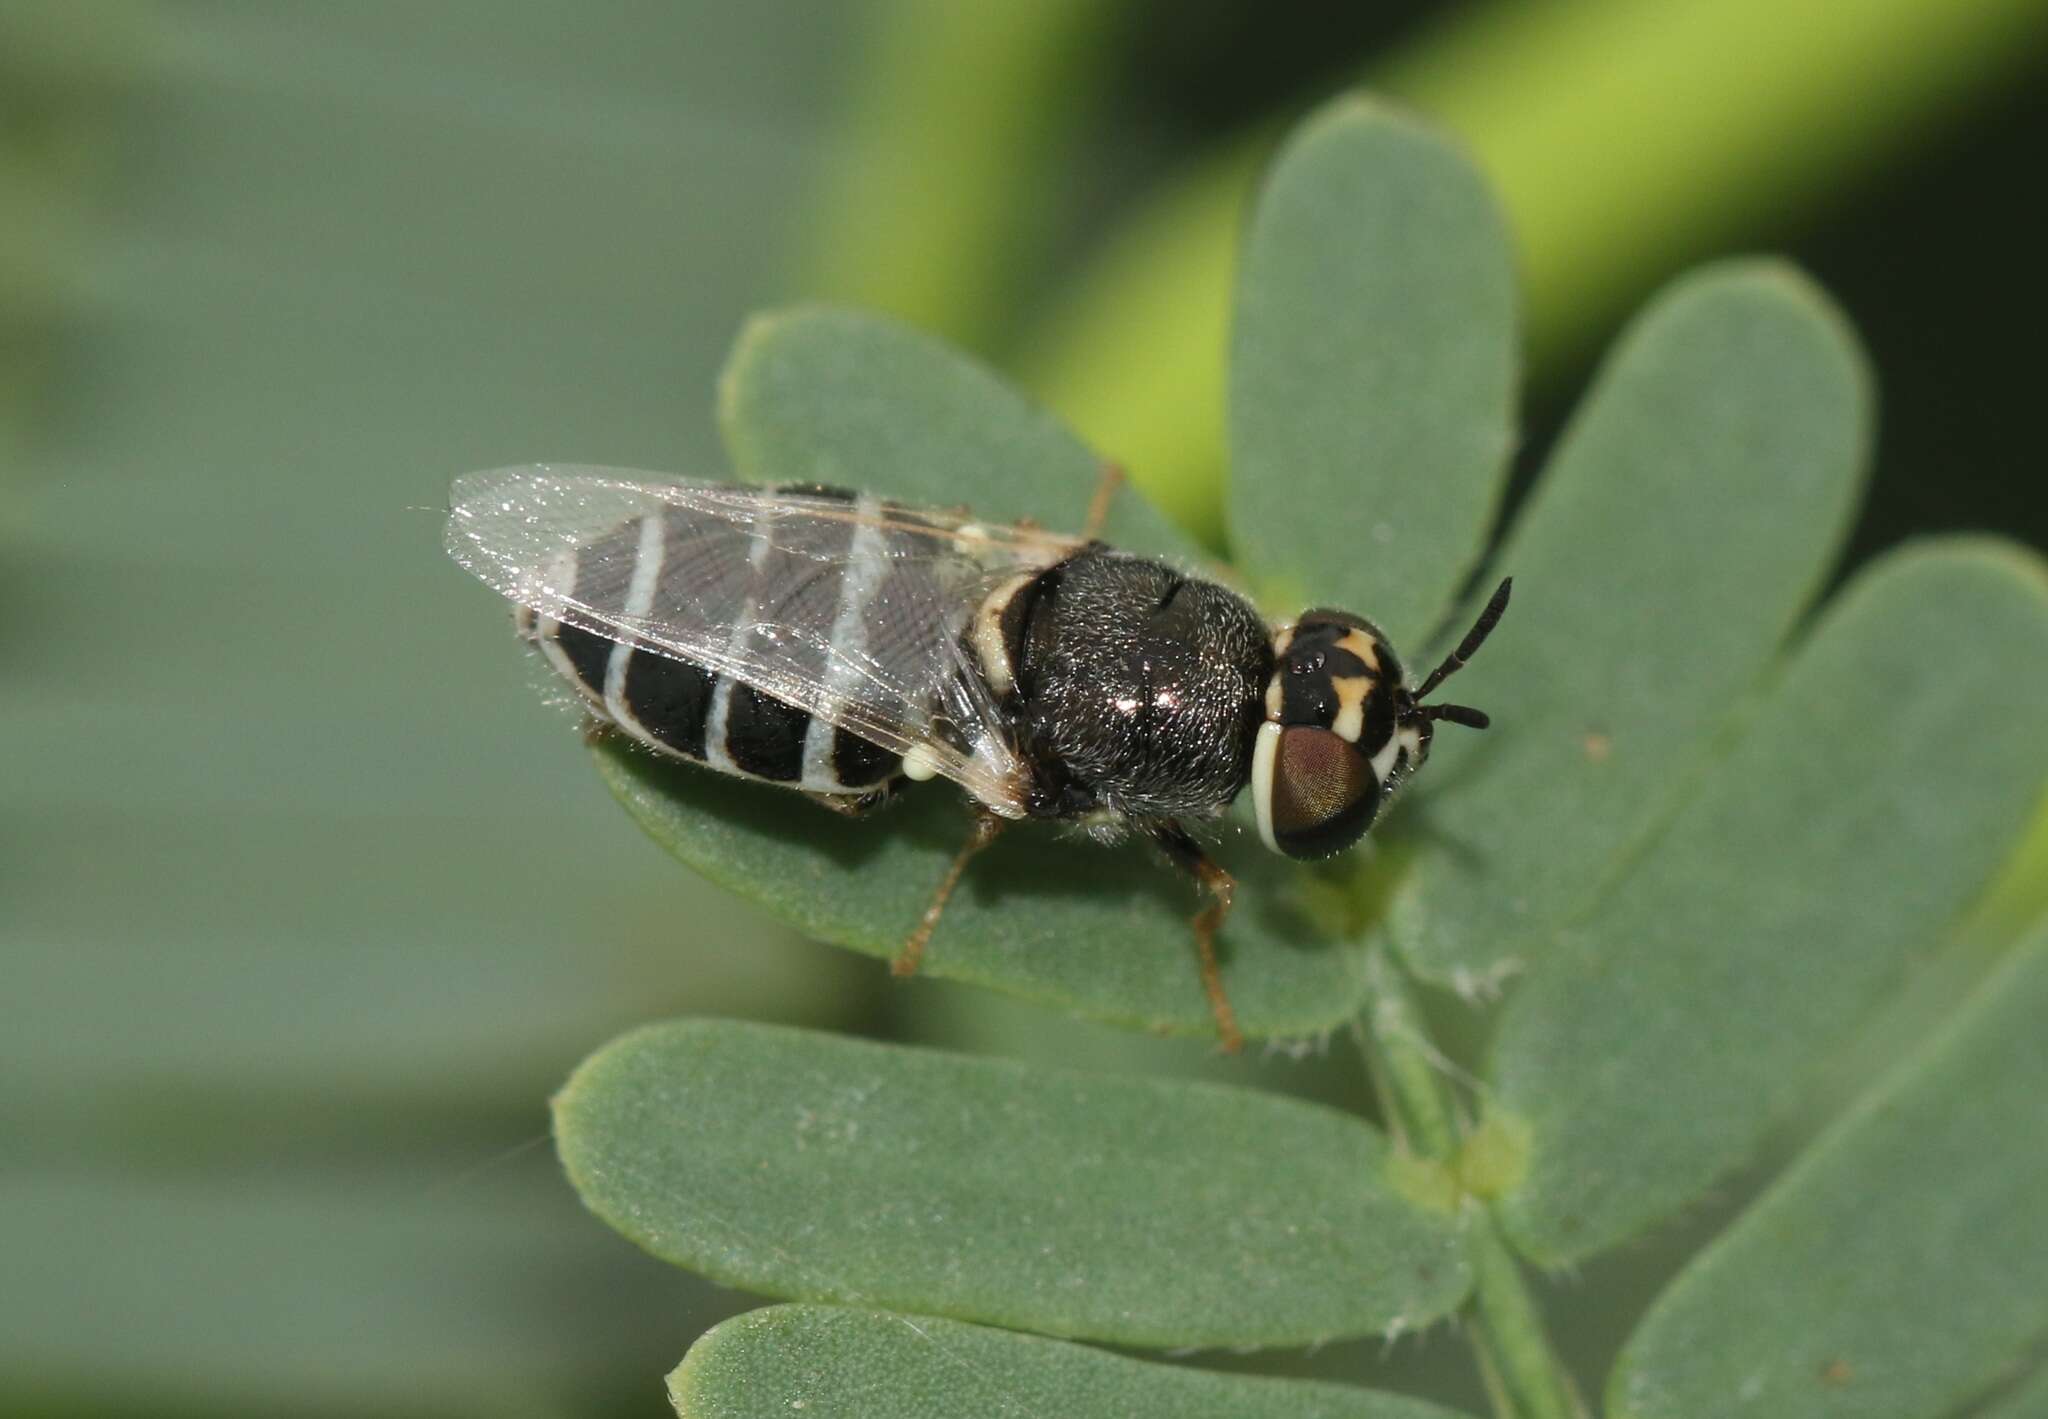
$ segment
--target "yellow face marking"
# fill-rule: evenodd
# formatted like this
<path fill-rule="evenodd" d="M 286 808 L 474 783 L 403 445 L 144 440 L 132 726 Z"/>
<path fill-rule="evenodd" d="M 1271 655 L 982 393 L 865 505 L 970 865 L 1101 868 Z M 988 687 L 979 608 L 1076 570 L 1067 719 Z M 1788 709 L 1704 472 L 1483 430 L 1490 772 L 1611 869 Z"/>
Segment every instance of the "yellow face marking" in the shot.
<path fill-rule="evenodd" d="M 1332 678 L 1331 684 L 1338 700 L 1339 709 L 1330 728 L 1347 742 L 1356 743 L 1362 733 L 1365 703 L 1376 683 L 1371 676 L 1340 676 Z"/>
<path fill-rule="evenodd" d="M 1376 673 L 1381 669 L 1373 639 L 1364 632 L 1354 629 L 1349 631 L 1336 642 L 1336 648 L 1356 655 L 1369 671 Z"/>
<path fill-rule="evenodd" d="M 1282 675 L 1277 672 L 1269 681 L 1265 695 L 1267 718 L 1277 720 L 1283 711 Z M 1273 652 L 1276 662 L 1283 662 L 1294 638 L 1295 630 L 1294 626 L 1285 626 L 1274 633 Z"/>

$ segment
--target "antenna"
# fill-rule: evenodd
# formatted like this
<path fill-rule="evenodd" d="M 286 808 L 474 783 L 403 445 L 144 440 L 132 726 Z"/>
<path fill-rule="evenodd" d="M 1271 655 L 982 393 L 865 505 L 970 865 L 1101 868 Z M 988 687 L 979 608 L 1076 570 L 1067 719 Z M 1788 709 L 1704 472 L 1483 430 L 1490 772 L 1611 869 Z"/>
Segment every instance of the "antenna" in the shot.
<path fill-rule="evenodd" d="M 1422 718 L 1433 721 L 1443 721 L 1475 729 L 1487 729 L 1490 725 L 1490 717 L 1482 711 L 1467 706 L 1452 704 L 1441 704 L 1419 707 L 1418 713 Z"/>
<path fill-rule="evenodd" d="M 1508 603 L 1512 586 L 1512 576 L 1503 579 L 1472 626 L 1458 645 L 1429 675 L 1414 693 L 1414 700 L 1422 701 L 1452 675 L 1462 668 L 1478 650 L 1498 623 Z M 1436 707 L 1437 713 L 1430 717 L 1463 722 L 1447 712 L 1461 707 L 1447 705 Z"/>

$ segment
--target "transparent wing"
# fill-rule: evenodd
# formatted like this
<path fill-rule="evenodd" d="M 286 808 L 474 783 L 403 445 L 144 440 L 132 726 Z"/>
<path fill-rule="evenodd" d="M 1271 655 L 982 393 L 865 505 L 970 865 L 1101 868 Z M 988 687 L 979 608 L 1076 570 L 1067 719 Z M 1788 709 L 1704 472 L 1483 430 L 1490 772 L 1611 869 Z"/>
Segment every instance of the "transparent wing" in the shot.
<path fill-rule="evenodd" d="M 1079 542 L 1028 528 L 979 524 L 964 513 L 911 509 L 870 497 L 663 481 L 652 475 L 589 467 L 537 465 L 468 474 L 454 483 L 445 544 L 455 560 L 503 595 L 547 618 L 721 672 L 901 755 L 916 755 L 999 812 L 1022 814 L 1023 766 L 962 637 L 967 621 L 992 587 L 1021 572 L 1055 562 Z"/>

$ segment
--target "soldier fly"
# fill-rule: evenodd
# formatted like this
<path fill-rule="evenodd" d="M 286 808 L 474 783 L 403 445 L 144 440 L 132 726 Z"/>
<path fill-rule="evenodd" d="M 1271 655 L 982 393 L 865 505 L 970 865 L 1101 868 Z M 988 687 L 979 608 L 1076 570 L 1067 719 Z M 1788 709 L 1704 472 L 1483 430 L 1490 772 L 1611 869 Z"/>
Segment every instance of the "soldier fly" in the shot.
<path fill-rule="evenodd" d="M 1250 787 L 1260 839 L 1292 858 L 1324 858 L 1356 843 L 1397 788 L 1427 760 L 1436 723 L 1486 728 L 1480 710 L 1426 701 L 1479 647 L 1506 609 L 1511 583 L 1503 581 L 1457 649 L 1415 686 L 1382 633 L 1365 617 L 1320 608 L 1273 628 L 1237 593 L 1158 561 L 1116 551 L 1094 538 L 1117 482 L 1110 469 L 1079 537 L 822 486 L 757 487 L 669 481 L 654 475 L 591 467 L 535 465 L 470 474 L 454 482 L 446 542 L 453 559 L 515 603 L 519 631 L 579 693 L 595 720 L 653 751 L 798 792 L 841 813 L 866 814 L 913 782 L 947 777 L 971 797 L 976 823 L 893 966 L 911 974 L 971 858 L 1009 821 L 1035 819 L 1144 836 L 1199 883 L 1209 902 L 1192 920 L 1201 976 L 1225 1048 L 1242 1042 L 1214 951 L 1235 885 L 1192 833 Z"/>

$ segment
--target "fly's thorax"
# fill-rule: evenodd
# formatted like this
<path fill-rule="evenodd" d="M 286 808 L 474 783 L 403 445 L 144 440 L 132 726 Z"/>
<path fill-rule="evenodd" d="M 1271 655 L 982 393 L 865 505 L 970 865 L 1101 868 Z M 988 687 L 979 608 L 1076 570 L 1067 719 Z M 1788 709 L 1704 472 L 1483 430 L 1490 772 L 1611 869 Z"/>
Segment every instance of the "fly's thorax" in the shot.
<path fill-rule="evenodd" d="M 1320 858 L 1350 847 L 1369 829 L 1388 796 L 1427 757 L 1431 725 L 1418 718 L 1400 661 L 1376 626 L 1360 616 L 1319 608 L 1274 633 L 1273 670 L 1262 695 L 1263 720 L 1257 732 L 1251 783 L 1261 837 L 1270 848 L 1297 858 Z"/>
<path fill-rule="evenodd" d="M 1183 575 L 1167 565 L 1090 546 L 1055 566 L 1011 579 L 991 592 L 976 613 L 969 636 L 982 676 L 999 695 L 1035 778 L 1031 810 L 1035 816 L 1073 820 L 1100 811 L 1137 816 L 1207 814 L 1228 803 L 1248 780 L 1262 688 L 1271 672 L 1270 633 L 1246 601 L 1218 585 Z"/>

